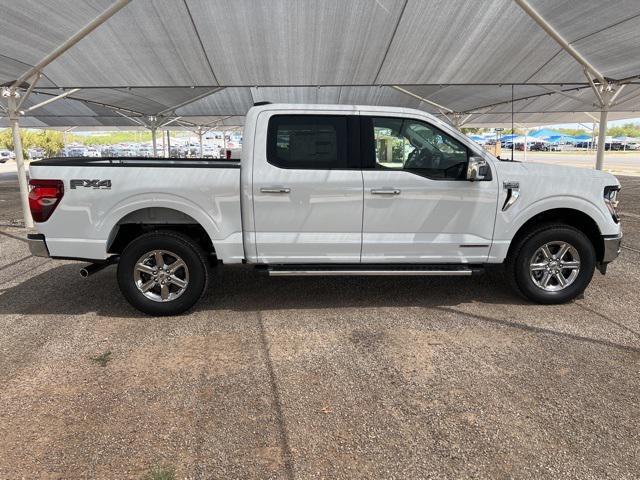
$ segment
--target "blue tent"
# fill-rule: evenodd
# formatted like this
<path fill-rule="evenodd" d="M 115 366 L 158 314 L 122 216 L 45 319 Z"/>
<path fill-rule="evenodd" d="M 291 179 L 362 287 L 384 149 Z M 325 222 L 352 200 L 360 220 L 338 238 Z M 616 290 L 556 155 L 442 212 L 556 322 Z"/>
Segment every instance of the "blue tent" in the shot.
<path fill-rule="evenodd" d="M 577 141 L 590 141 L 592 138 L 592 136 L 587 134 L 583 134 L 575 136 L 574 135 L 574 139 Z"/>
<path fill-rule="evenodd" d="M 563 143 L 575 143 L 579 141 L 581 141 L 580 140 L 573 136 L 560 134 L 561 135 L 556 135 L 545 138 L 551 143 L 556 143 L 554 144 Z"/>
<path fill-rule="evenodd" d="M 548 139 L 550 137 L 558 136 L 562 136 L 563 134 L 561 132 L 548 129 L 542 129 L 533 132 L 528 135 L 529 136 L 536 138 Z"/>
<path fill-rule="evenodd" d="M 507 134 L 500 137 L 502 141 L 510 141 L 519 136 L 516 134 Z"/>
<path fill-rule="evenodd" d="M 488 140 L 484 137 L 480 135 L 469 135 L 468 138 L 477 143 L 481 145 L 484 145 L 487 141 Z"/>
<path fill-rule="evenodd" d="M 546 140 L 529 136 L 528 137 L 527 135 L 526 140 L 527 145 L 529 145 L 535 143 L 548 143 Z M 513 138 L 512 142 L 515 144 L 524 144 L 525 142 L 525 136 L 523 135 L 518 135 Z"/>

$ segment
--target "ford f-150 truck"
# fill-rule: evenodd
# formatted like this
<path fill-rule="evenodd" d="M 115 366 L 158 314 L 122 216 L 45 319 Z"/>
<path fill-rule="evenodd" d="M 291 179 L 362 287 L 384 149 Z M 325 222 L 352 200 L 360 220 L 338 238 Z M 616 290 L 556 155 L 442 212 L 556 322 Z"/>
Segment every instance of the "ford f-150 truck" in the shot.
<path fill-rule="evenodd" d="M 619 253 L 622 234 L 616 209 L 619 183 L 614 176 L 600 171 L 498 160 L 449 125 L 422 111 L 392 107 L 266 104 L 252 107 L 247 114 L 241 160 L 134 158 L 51 158 L 30 164 L 30 208 L 39 233 L 28 237 L 32 254 L 91 262 L 80 272 L 86 276 L 109 264 L 117 263 L 117 278 L 122 293 L 135 308 L 152 315 L 178 314 L 193 306 L 206 290 L 211 264 L 251 263 L 272 275 L 471 275 L 492 264 L 505 264 L 507 280 L 532 301 L 547 304 L 565 302 L 583 293 L 597 268 L 604 274 L 607 266 Z"/>

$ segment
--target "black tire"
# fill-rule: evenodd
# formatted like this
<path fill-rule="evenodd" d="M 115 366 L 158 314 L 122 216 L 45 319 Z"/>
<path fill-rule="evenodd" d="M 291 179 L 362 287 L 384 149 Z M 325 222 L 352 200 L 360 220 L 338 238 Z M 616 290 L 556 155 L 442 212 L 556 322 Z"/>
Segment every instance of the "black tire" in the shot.
<path fill-rule="evenodd" d="M 546 304 L 559 304 L 567 302 L 582 294 L 592 279 L 596 263 L 596 253 L 593 245 L 586 235 L 576 228 L 563 224 L 546 224 L 535 228 L 517 241 L 506 263 L 507 271 L 510 282 L 520 294 L 537 303 Z M 542 246 L 551 242 L 565 242 L 573 246 L 579 255 L 580 268 L 574 281 L 559 291 L 547 291 L 537 285 L 531 277 L 530 266 L 533 257 Z"/>
<path fill-rule="evenodd" d="M 205 253 L 200 246 L 187 236 L 174 231 L 157 231 L 142 235 L 131 242 L 126 246 L 119 260 L 117 275 L 119 287 L 123 295 L 132 306 L 144 313 L 155 316 L 167 316 L 180 314 L 192 307 L 204 294 L 208 285 L 209 275 Z M 155 250 L 161 250 L 172 253 L 180 257 L 186 266 L 182 273 L 188 272 L 187 285 L 182 290 L 176 286 L 170 287 L 182 293 L 174 299 L 168 299 L 163 301 L 150 299 L 139 289 L 134 278 L 137 262 L 144 255 Z M 150 293 L 159 292 L 159 285 L 155 285 Z M 165 258 L 172 258 L 168 254 Z M 144 279 L 151 279 L 147 275 Z"/>

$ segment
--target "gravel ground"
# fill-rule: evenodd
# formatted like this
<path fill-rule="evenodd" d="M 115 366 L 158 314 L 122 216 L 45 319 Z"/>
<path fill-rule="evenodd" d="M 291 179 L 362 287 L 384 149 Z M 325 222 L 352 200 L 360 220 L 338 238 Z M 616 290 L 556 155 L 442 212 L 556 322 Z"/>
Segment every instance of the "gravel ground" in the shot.
<path fill-rule="evenodd" d="M 0 478 L 142 478 L 154 465 L 176 470 L 176 478 L 386 478 L 637 478 L 640 470 L 640 304 L 637 286 L 640 281 L 640 178 L 624 178 L 622 202 L 626 247 L 605 278 L 597 273 L 584 298 L 564 306 L 537 306 L 519 300 L 504 285 L 499 271 L 477 278 L 265 278 L 247 267 L 225 268 L 196 310 L 177 318 L 150 318 L 139 315 L 120 297 L 112 266 L 85 280 L 78 275 L 78 264 L 30 257 L 23 230 L 12 225 L 20 217 L 13 182 L 1 179 L 0 290 Z"/>

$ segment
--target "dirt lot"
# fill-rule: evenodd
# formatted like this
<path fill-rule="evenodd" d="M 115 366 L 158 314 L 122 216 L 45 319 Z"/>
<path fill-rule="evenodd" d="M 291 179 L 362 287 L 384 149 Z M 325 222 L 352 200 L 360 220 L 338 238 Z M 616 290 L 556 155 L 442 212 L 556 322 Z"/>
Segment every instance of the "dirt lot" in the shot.
<path fill-rule="evenodd" d="M 0 473 L 0 478 L 144 478 L 153 468 L 158 473 L 175 471 L 176 478 L 560 478 L 637 478 L 640 467 L 640 201 L 640 178 L 622 178 L 625 240 L 626 247 L 605 278 L 597 273 L 584 298 L 568 305 L 547 307 L 528 304 L 513 295 L 503 284 L 499 271 L 479 278 L 297 278 L 264 278 L 248 268 L 228 268 L 214 281 L 207 297 L 190 314 L 175 318 L 145 318 L 129 307 L 118 293 L 113 266 L 85 280 L 78 275 L 78 264 L 30 257 L 24 240 L 26 232 L 12 223 L 20 218 L 14 179 L 0 180 Z"/>

